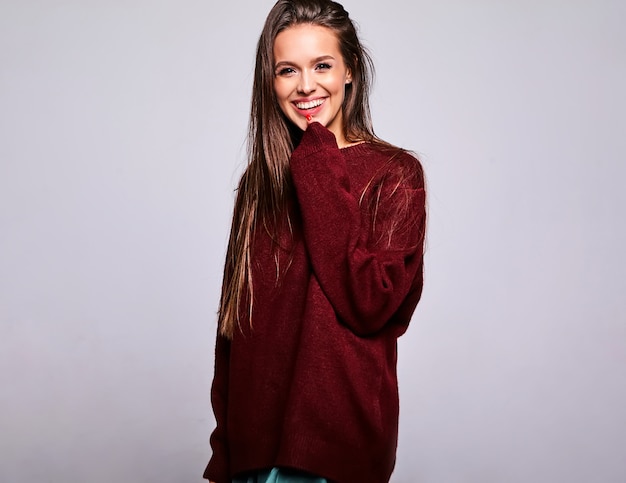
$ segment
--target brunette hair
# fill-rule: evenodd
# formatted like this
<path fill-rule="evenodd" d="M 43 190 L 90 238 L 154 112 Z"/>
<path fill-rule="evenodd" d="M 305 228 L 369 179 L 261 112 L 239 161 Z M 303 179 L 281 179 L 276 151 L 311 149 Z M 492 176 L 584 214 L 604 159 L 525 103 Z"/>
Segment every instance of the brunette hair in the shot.
<path fill-rule="evenodd" d="M 352 83 L 346 85 L 343 106 L 343 127 L 346 140 L 350 142 L 363 141 L 382 142 L 374 135 L 369 108 L 369 94 L 373 70 L 371 58 L 359 40 L 355 26 L 343 6 L 331 0 L 279 0 L 269 12 L 257 46 L 248 135 L 248 165 L 239 183 L 225 265 L 218 320 L 220 334 L 230 339 L 246 310 L 250 325 L 254 295 L 251 273 L 251 253 L 255 228 L 262 226 L 276 241 L 280 224 L 285 223 L 291 228 L 292 222 L 287 211 L 287 204 L 293 192 L 289 168 L 290 156 L 303 133 L 289 121 L 280 109 L 273 86 L 275 78 L 273 48 L 277 35 L 289 27 L 302 24 L 310 24 L 329 28 L 336 34 L 343 60 L 352 75 Z"/>

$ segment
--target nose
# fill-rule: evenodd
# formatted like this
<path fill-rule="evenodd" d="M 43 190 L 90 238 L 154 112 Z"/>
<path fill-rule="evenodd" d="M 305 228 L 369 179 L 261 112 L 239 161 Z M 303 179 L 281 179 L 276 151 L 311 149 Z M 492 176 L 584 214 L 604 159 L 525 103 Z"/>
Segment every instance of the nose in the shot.
<path fill-rule="evenodd" d="M 298 91 L 302 94 L 307 95 L 311 93 L 315 90 L 316 86 L 315 80 L 313 75 L 306 70 L 303 70 L 299 78 Z"/>

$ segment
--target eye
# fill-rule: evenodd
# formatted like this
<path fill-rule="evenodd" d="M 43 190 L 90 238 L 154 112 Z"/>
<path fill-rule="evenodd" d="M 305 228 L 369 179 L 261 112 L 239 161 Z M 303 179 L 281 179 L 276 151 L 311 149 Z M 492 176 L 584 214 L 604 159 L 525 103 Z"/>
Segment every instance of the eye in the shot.
<path fill-rule="evenodd" d="M 333 67 L 330 64 L 326 63 L 320 63 L 316 65 L 316 70 L 329 70 Z"/>
<path fill-rule="evenodd" d="M 281 76 L 289 76 L 295 74 L 295 70 L 293 68 L 289 67 L 284 67 L 277 70 L 276 75 Z"/>

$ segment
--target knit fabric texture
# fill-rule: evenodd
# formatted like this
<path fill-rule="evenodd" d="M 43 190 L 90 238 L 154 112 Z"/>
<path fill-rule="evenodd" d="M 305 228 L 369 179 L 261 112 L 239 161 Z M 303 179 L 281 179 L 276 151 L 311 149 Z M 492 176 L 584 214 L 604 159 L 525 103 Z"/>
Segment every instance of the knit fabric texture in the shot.
<path fill-rule="evenodd" d="M 292 155 L 290 166 L 295 192 L 292 233 L 286 225 L 279 237 L 273 240 L 261 226 L 255 234 L 252 273 L 254 292 L 252 323 L 245 319 L 230 341 L 218 335 L 211 397 L 217 425 L 210 438 L 213 453 L 203 476 L 218 483 L 229 483 L 234 476 L 248 471 L 278 467 L 293 468 L 317 475 L 336 483 L 387 483 L 394 468 L 397 443 L 399 407 L 396 367 L 398 337 L 405 332 L 422 292 L 425 213 L 425 193 L 422 169 L 416 158 L 403 150 L 368 142 L 339 149 L 333 134 L 319 123 L 310 124 Z"/>

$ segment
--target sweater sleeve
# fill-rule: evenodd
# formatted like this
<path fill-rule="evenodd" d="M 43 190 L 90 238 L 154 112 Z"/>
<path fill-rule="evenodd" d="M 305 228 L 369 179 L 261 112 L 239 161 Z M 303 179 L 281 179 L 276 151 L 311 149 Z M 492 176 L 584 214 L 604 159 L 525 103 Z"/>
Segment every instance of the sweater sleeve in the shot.
<path fill-rule="evenodd" d="M 375 180 L 372 185 L 382 185 L 383 189 L 376 194 L 373 203 L 374 220 L 365 220 L 360 204 L 361 193 L 352 193 L 344 158 L 332 133 L 319 123 L 312 123 L 304 134 L 299 145 L 293 153 L 290 166 L 302 217 L 304 236 L 313 271 L 321 287 L 341 321 L 358 335 L 367 336 L 380 330 L 392 317 L 412 290 L 417 276 L 421 274 L 423 237 L 425 217 L 425 197 L 423 179 L 417 160 L 405 153 L 414 163 L 413 176 L 401 176 L 386 183 Z"/>
<path fill-rule="evenodd" d="M 218 334 L 215 349 L 215 368 L 214 377 L 211 388 L 211 400 L 216 422 L 216 427 L 209 438 L 212 450 L 212 456 L 204 472 L 204 478 L 217 483 L 230 483 L 230 460 L 227 439 L 227 410 L 230 346 L 230 341 Z"/>

